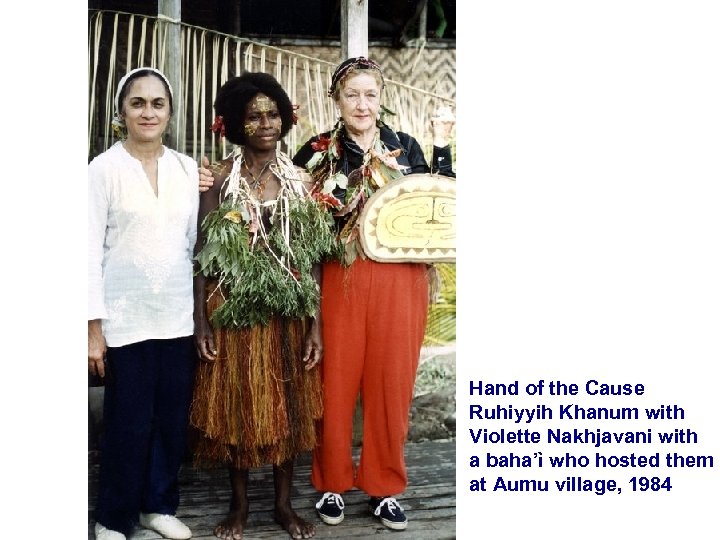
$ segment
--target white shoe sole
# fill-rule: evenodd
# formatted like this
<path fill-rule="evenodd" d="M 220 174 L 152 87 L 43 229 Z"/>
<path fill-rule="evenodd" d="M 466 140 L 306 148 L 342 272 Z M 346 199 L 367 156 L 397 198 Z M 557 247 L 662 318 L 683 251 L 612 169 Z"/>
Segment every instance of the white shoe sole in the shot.
<path fill-rule="evenodd" d="M 322 514 L 319 511 L 318 514 L 321 520 L 325 523 L 329 525 L 336 525 L 340 523 L 344 520 L 344 513 L 342 514 L 338 517 L 333 517 Z"/>
<path fill-rule="evenodd" d="M 404 523 L 399 523 L 390 521 L 383 518 L 380 518 L 380 520 L 384 526 L 390 529 L 395 530 L 403 530 L 407 529 L 408 521 L 402 522 Z"/>

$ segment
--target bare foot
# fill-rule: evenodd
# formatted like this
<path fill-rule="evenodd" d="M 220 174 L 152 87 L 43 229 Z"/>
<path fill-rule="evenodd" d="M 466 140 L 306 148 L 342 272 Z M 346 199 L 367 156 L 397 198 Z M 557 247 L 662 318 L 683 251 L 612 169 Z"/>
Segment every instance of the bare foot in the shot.
<path fill-rule="evenodd" d="M 218 524 L 213 531 L 216 537 L 225 540 L 239 540 L 243 538 L 243 530 L 247 520 L 247 514 L 240 511 L 230 511 L 225 519 Z"/>
<path fill-rule="evenodd" d="M 305 539 L 315 537 L 315 525 L 307 522 L 297 515 L 291 507 L 276 508 L 274 514 L 275 521 L 283 527 L 289 534 L 292 539 Z"/>

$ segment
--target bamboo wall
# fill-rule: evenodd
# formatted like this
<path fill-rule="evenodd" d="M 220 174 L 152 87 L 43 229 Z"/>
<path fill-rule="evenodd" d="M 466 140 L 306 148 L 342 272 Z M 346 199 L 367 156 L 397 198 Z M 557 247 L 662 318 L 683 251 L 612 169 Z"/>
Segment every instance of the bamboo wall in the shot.
<path fill-rule="evenodd" d="M 272 73 L 281 83 L 294 103 L 299 105 L 299 123 L 286 137 L 284 150 L 291 155 L 310 136 L 330 128 L 335 120 L 335 110 L 331 99 L 326 94 L 332 72 L 341 59 L 338 47 L 292 47 L 280 48 L 181 23 L 181 88 L 175 88 L 176 111 L 180 111 L 177 132 L 166 144 L 198 159 L 204 154 L 215 158 L 229 149 L 221 146 L 209 129 L 214 117 L 212 106 L 217 89 L 229 78 L 245 71 L 262 71 Z M 164 70 L 167 60 L 167 22 L 153 17 L 101 11 L 89 16 L 88 67 L 89 92 L 88 117 L 88 160 L 105 150 L 115 141 L 109 126 L 112 115 L 114 93 L 119 80 L 128 70 L 144 65 Z M 397 114 L 386 119 L 394 128 L 414 135 L 427 149 L 430 145 L 429 116 L 436 106 L 443 104 L 454 107 L 455 89 L 455 49 L 406 48 L 396 49 L 373 47 L 368 54 L 383 66 L 387 83 L 383 99 L 383 105 Z"/>

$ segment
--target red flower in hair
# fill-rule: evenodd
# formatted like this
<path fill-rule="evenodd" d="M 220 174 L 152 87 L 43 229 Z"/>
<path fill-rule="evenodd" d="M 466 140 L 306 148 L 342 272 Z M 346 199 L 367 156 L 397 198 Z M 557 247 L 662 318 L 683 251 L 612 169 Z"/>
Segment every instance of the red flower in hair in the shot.
<path fill-rule="evenodd" d="M 216 116 L 210 130 L 215 133 L 219 133 L 221 137 L 225 137 L 225 128 L 223 120 L 223 116 Z"/>

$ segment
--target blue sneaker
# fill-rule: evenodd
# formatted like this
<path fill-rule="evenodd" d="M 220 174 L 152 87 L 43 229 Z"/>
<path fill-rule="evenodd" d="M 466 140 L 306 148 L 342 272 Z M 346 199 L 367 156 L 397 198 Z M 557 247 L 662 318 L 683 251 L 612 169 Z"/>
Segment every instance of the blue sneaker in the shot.
<path fill-rule="evenodd" d="M 343 510 L 345 505 L 343 499 L 340 494 L 329 492 L 325 492 L 320 500 L 315 505 L 318 514 L 322 521 L 329 525 L 336 525 L 342 522 L 344 518 L 344 514 Z"/>
<path fill-rule="evenodd" d="M 403 530 L 407 528 L 408 521 L 403 509 L 394 497 L 371 497 L 369 503 L 369 510 L 374 516 L 379 518 L 383 525 L 392 530 Z"/>

